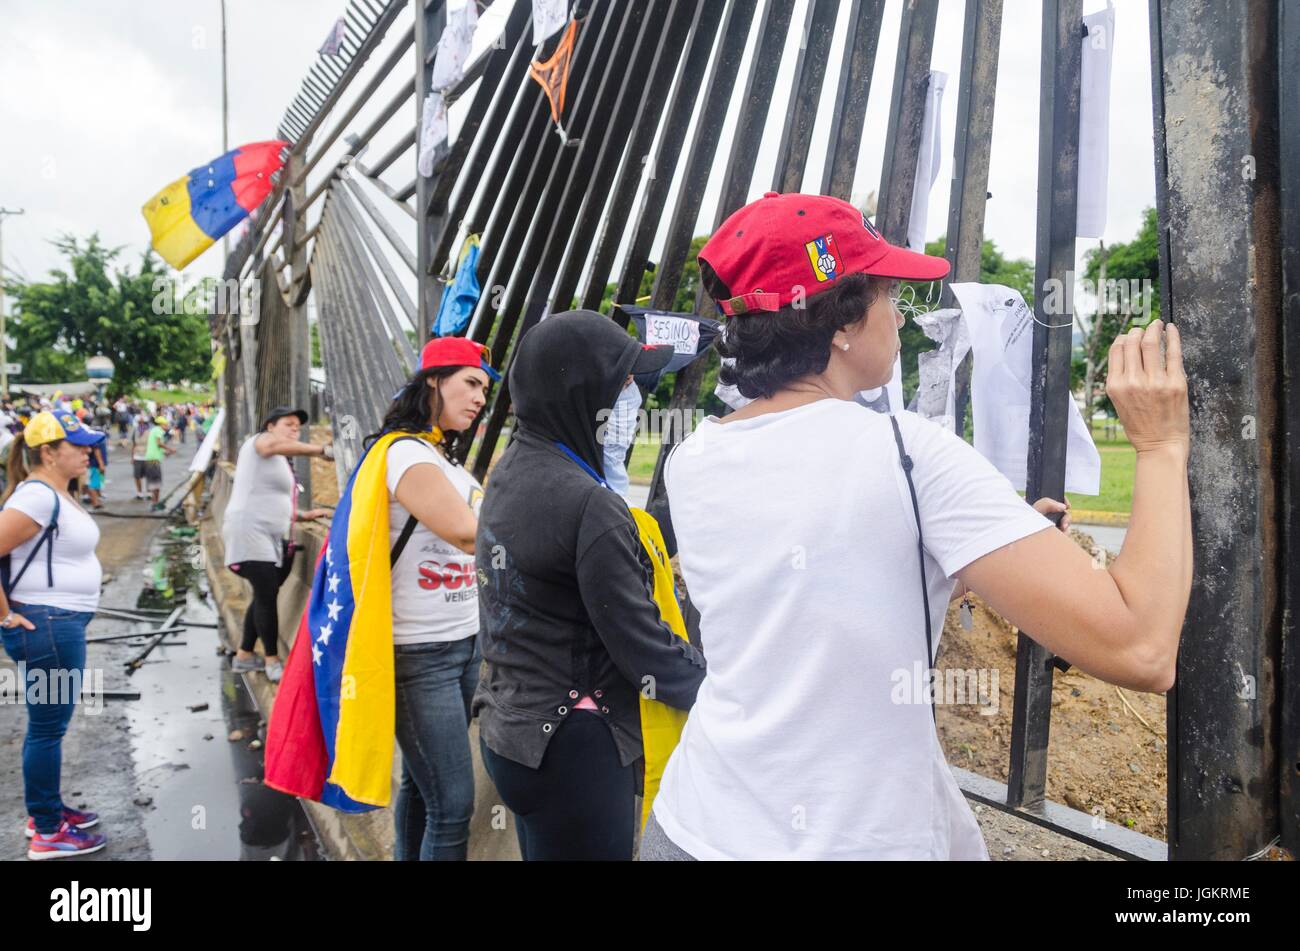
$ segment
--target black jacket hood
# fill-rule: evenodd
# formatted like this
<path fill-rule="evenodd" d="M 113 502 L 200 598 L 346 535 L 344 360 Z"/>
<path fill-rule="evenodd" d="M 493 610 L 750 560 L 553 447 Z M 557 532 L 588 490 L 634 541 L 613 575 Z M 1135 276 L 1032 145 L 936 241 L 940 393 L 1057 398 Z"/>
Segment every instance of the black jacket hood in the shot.
<path fill-rule="evenodd" d="M 596 434 L 615 402 L 642 348 L 635 339 L 610 319 L 594 311 L 578 310 L 551 315 L 523 335 L 509 373 L 510 394 L 517 423 L 521 431 L 552 441 L 560 441 L 603 476 L 603 451 Z"/>

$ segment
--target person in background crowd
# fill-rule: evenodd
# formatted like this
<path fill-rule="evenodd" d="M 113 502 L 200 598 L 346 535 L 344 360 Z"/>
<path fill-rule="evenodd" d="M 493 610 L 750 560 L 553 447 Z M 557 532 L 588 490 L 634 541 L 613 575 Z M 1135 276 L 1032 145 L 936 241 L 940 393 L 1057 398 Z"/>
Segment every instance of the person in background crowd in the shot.
<path fill-rule="evenodd" d="M 1066 513 L 1065 503 L 1044 499 L 1031 508 L 992 464 L 951 431 L 908 411 L 882 415 L 854 401 L 855 394 L 888 382 L 899 347 L 898 281 L 937 281 L 948 272 L 948 261 L 890 246 L 855 206 L 828 196 L 770 193 L 731 215 L 699 252 L 701 283 L 727 316 L 720 355 L 736 360 L 719 378 L 753 401 L 728 417 L 707 419 L 676 449 L 665 468 L 683 573 L 709 654 L 709 670 L 664 774 L 641 845 L 642 859 L 988 859 L 980 828 L 946 764 L 935 725 L 935 703 L 958 700 L 931 692 L 938 630 L 957 584 L 978 594 L 999 614 L 1079 669 L 1124 687 L 1161 692 L 1170 688 L 1192 572 L 1187 478 L 1188 406 L 1177 331 L 1169 330 L 1167 360 L 1160 360 L 1161 322 L 1115 341 L 1107 385 L 1138 456 L 1133 521 L 1118 559 L 1105 571 L 1043 515 Z M 923 668 L 926 684 L 914 693 L 900 684 Z"/>
<path fill-rule="evenodd" d="M 144 466 L 145 484 L 150 496 L 151 506 L 155 510 L 161 508 L 160 495 L 162 484 L 162 463 L 164 456 L 174 454 L 177 449 L 167 444 L 169 422 L 166 417 L 159 415 L 154 420 L 154 425 L 149 429 L 145 439 Z"/>
<path fill-rule="evenodd" d="M 390 550 L 396 553 L 392 566 L 392 625 L 397 742 L 402 752 L 402 779 L 394 807 L 396 861 L 450 861 L 466 859 L 474 798 L 473 764 L 468 733 L 470 705 L 478 680 L 481 657 L 478 646 L 479 615 L 474 552 L 477 514 L 484 493 L 479 482 L 453 459 L 472 436 L 472 425 L 485 403 L 490 381 L 501 378 L 487 363 L 487 348 L 461 336 L 429 340 L 422 351 L 420 369 L 394 398 L 379 433 L 367 438 L 367 445 L 385 433 L 411 434 L 394 440 L 386 449 Z"/>
<path fill-rule="evenodd" d="M 89 455 L 87 485 L 90 505 L 97 510 L 103 508 L 102 493 L 105 480 L 107 435 L 106 433 L 97 433 L 97 441 L 89 447 Z"/>
<path fill-rule="evenodd" d="M 0 518 L 0 552 L 8 559 L 4 589 L 0 591 L 0 638 L 7 654 L 24 670 L 27 729 L 21 755 L 30 860 L 49 860 L 93 853 L 105 848 L 106 836 L 89 830 L 100 823 L 97 814 L 69 807 L 61 796 L 61 743 L 81 693 L 86 657 L 85 628 L 97 609 L 102 571 L 95 553 L 100 530 L 67 489 L 87 468 L 87 447 L 100 437 L 85 430 L 73 415 L 44 412 L 35 415 L 13 446 L 8 467 L 8 485 Z"/>
<path fill-rule="evenodd" d="M 135 498 L 140 501 L 146 498 L 144 483 L 146 472 L 146 454 L 148 435 L 151 427 L 148 418 L 141 414 L 137 413 L 132 416 L 130 443 L 132 455 L 132 465 L 136 491 Z"/>
<path fill-rule="evenodd" d="M 245 617 L 242 641 L 231 666 L 236 671 L 263 670 L 270 681 L 278 683 L 284 670 L 278 655 L 279 633 L 277 594 L 291 568 L 296 546 L 292 544 L 292 526 L 295 522 L 313 520 L 329 514 L 325 509 L 297 510 L 298 483 L 289 457 L 304 455 L 333 458 L 332 446 L 299 441 L 301 427 L 308 421 L 305 410 L 278 406 L 263 420 L 258 432 L 247 437 L 239 449 L 234 480 L 222 527 L 225 565 L 252 585 L 253 598 Z M 264 651 L 264 661 L 253 652 L 260 637 Z"/>
<path fill-rule="evenodd" d="M 598 430 L 632 375 L 661 369 L 672 356 L 672 347 L 643 348 L 615 323 L 592 311 L 554 314 L 523 335 L 509 379 L 517 422 L 512 440 L 492 474 L 476 537 L 485 672 L 474 699 L 484 763 L 504 802 L 513 812 L 524 860 L 631 860 L 633 850 L 638 760 L 643 759 L 639 691 L 653 683 L 654 698 L 680 710 L 690 709 L 706 669 L 703 655 L 664 623 L 650 585 L 653 567 L 627 504 L 605 482 Z"/>

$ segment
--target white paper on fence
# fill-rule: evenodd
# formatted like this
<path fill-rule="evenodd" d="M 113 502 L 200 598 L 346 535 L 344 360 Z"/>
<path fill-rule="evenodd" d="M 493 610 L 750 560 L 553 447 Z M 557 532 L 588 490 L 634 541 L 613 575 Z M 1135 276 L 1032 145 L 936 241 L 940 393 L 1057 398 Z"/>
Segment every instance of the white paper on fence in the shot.
<path fill-rule="evenodd" d="M 1032 350 L 1034 316 L 1019 293 L 1007 286 L 957 282 L 950 286 L 960 305 L 974 355 L 971 382 L 971 401 L 975 448 L 1019 489 L 1026 486 L 1031 390 Z M 1100 484 L 1100 457 L 1076 402 L 1069 398 L 1065 490 L 1086 495 L 1098 495 Z"/>
<path fill-rule="evenodd" d="M 947 73 L 932 69 L 929 79 L 922 129 L 922 137 L 918 152 L 916 173 L 912 197 L 908 234 L 908 245 L 911 250 L 924 253 L 926 223 L 930 193 L 939 172 L 942 155 L 941 121 L 943 92 L 946 85 Z"/>
<path fill-rule="evenodd" d="M 719 381 L 715 387 L 715 395 L 723 402 L 733 410 L 738 410 L 749 404 L 752 400 L 742 395 L 736 386 L 723 384 L 719 376 Z M 734 366 L 735 358 L 723 358 L 720 362 L 722 367 Z"/>
<path fill-rule="evenodd" d="M 955 431 L 955 406 L 956 370 L 970 349 L 970 338 L 959 308 L 948 308 L 917 315 L 914 319 L 929 338 L 939 344 L 938 349 L 918 354 L 918 388 L 910 408 L 918 414 L 943 426 L 951 431 Z"/>
<path fill-rule="evenodd" d="M 476 0 L 466 0 L 462 8 L 448 11 L 446 25 L 439 39 L 430 81 L 430 89 L 444 90 L 459 81 L 464 76 L 464 66 L 470 55 L 478 17 Z"/>
<path fill-rule="evenodd" d="M 318 54 L 334 56 L 339 55 L 345 35 L 346 27 L 346 18 L 341 16 L 337 19 L 319 50 Z"/>
<path fill-rule="evenodd" d="M 1109 141 L 1109 111 L 1115 12 L 1108 0 L 1107 9 L 1082 17 L 1087 33 L 1082 39 L 1082 60 L 1081 64 L 1079 154 L 1076 237 L 1103 237 L 1107 216 Z"/>
<path fill-rule="evenodd" d="M 421 176 L 428 177 L 432 175 L 436 159 L 440 151 L 446 143 L 449 135 L 447 111 L 445 100 L 441 92 L 434 90 L 427 95 L 422 112 L 418 160 L 418 171 Z"/>
<path fill-rule="evenodd" d="M 216 415 L 208 431 L 199 447 L 188 468 L 189 472 L 202 472 L 206 470 L 210 462 L 218 440 L 222 431 L 225 413 L 224 407 L 217 409 Z"/>
<path fill-rule="evenodd" d="M 675 353 L 693 355 L 698 351 L 700 335 L 700 322 L 669 314 L 646 313 L 644 317 L 646 329 L 646 344 L 650 346 L 673 345 Z"/>
<path fill-rule="evenodd" d="M 896 356 L 890 381 L 884 386 L 861 391 L 855 396 L 856 401 L 875 411 L 891 415 L 904 409 L 901 379 L 901 359 Z"/>
<path fill-rule="evenodd" d="M 568 0 L 532 0 L 533 36 L 534 45 L 539 45 L 552 36 L 568 22 Z"/>

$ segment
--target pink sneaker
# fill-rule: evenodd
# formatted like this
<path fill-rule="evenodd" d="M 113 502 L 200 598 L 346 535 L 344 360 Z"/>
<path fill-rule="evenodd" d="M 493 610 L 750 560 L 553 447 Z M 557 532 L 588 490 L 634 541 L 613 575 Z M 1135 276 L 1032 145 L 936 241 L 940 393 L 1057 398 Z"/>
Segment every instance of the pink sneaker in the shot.
<path fill-rule="evenodd" d="M 107 843 L 106 837 L 98 833 L 81 831 L 64 821 L 57 832 L 48 835 L 37 832 L 33 835 L 28 851 L 28 858 L 32 860 L 56 859 L 93 853 L 103 849 Z"/>
<path fill-rule="evenodd" d="M 65 806 L 62 811 L 62 819 L 75 828 L 82 831 L 92 828 L 100 823 L 99 815 L 92 812 L 85 812 Z M 33 838 L 36 831 L 33 818 L 28 817 L 25 833 L 27 838 Z"/>

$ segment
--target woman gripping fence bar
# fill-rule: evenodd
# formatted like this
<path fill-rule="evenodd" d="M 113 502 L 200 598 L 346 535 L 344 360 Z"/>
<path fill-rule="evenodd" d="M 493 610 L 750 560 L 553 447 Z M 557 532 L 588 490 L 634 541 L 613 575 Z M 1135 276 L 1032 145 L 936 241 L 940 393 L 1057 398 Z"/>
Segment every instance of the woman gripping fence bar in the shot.
<path fill-rule="evenodd" d="M 730 217 L 699 253 L 702 281 L 727 318 L 720 352 L 736 361 L 719 376 L 754 402 L 724 419 L 709 418 L 673 453 L 665 472 L 683 574 L 697 610 L 709 667 L 679 743 L 668 763 L 642 845 L 642 858 L 987 859 L 980 831 L 944 760 L 934 723 L 931 696 L 901 700 L 892 687 L 919 657 L 934 665 L 936 630 L 957 580 L 1053 653 L 1100 679 L 1137 690 L 1169 689 L 1192 578 L 1188 489 L 1188 402 L 1178 332 L 1157 322 L 1118 339 L 1112 347 L 1108 389 L 1138 455 L 1132 519 L 1121 554 L 1104 570 L 1016 494 L 1007 479 L 960 438 L 911 412 L 882 416 L 852 401 L 854 393 L 886 383 L 899 345 L 892 282 L 939 279 L 948 262 L 891 247 L 852 204 L 824 196 L 770 193 Z"/>

